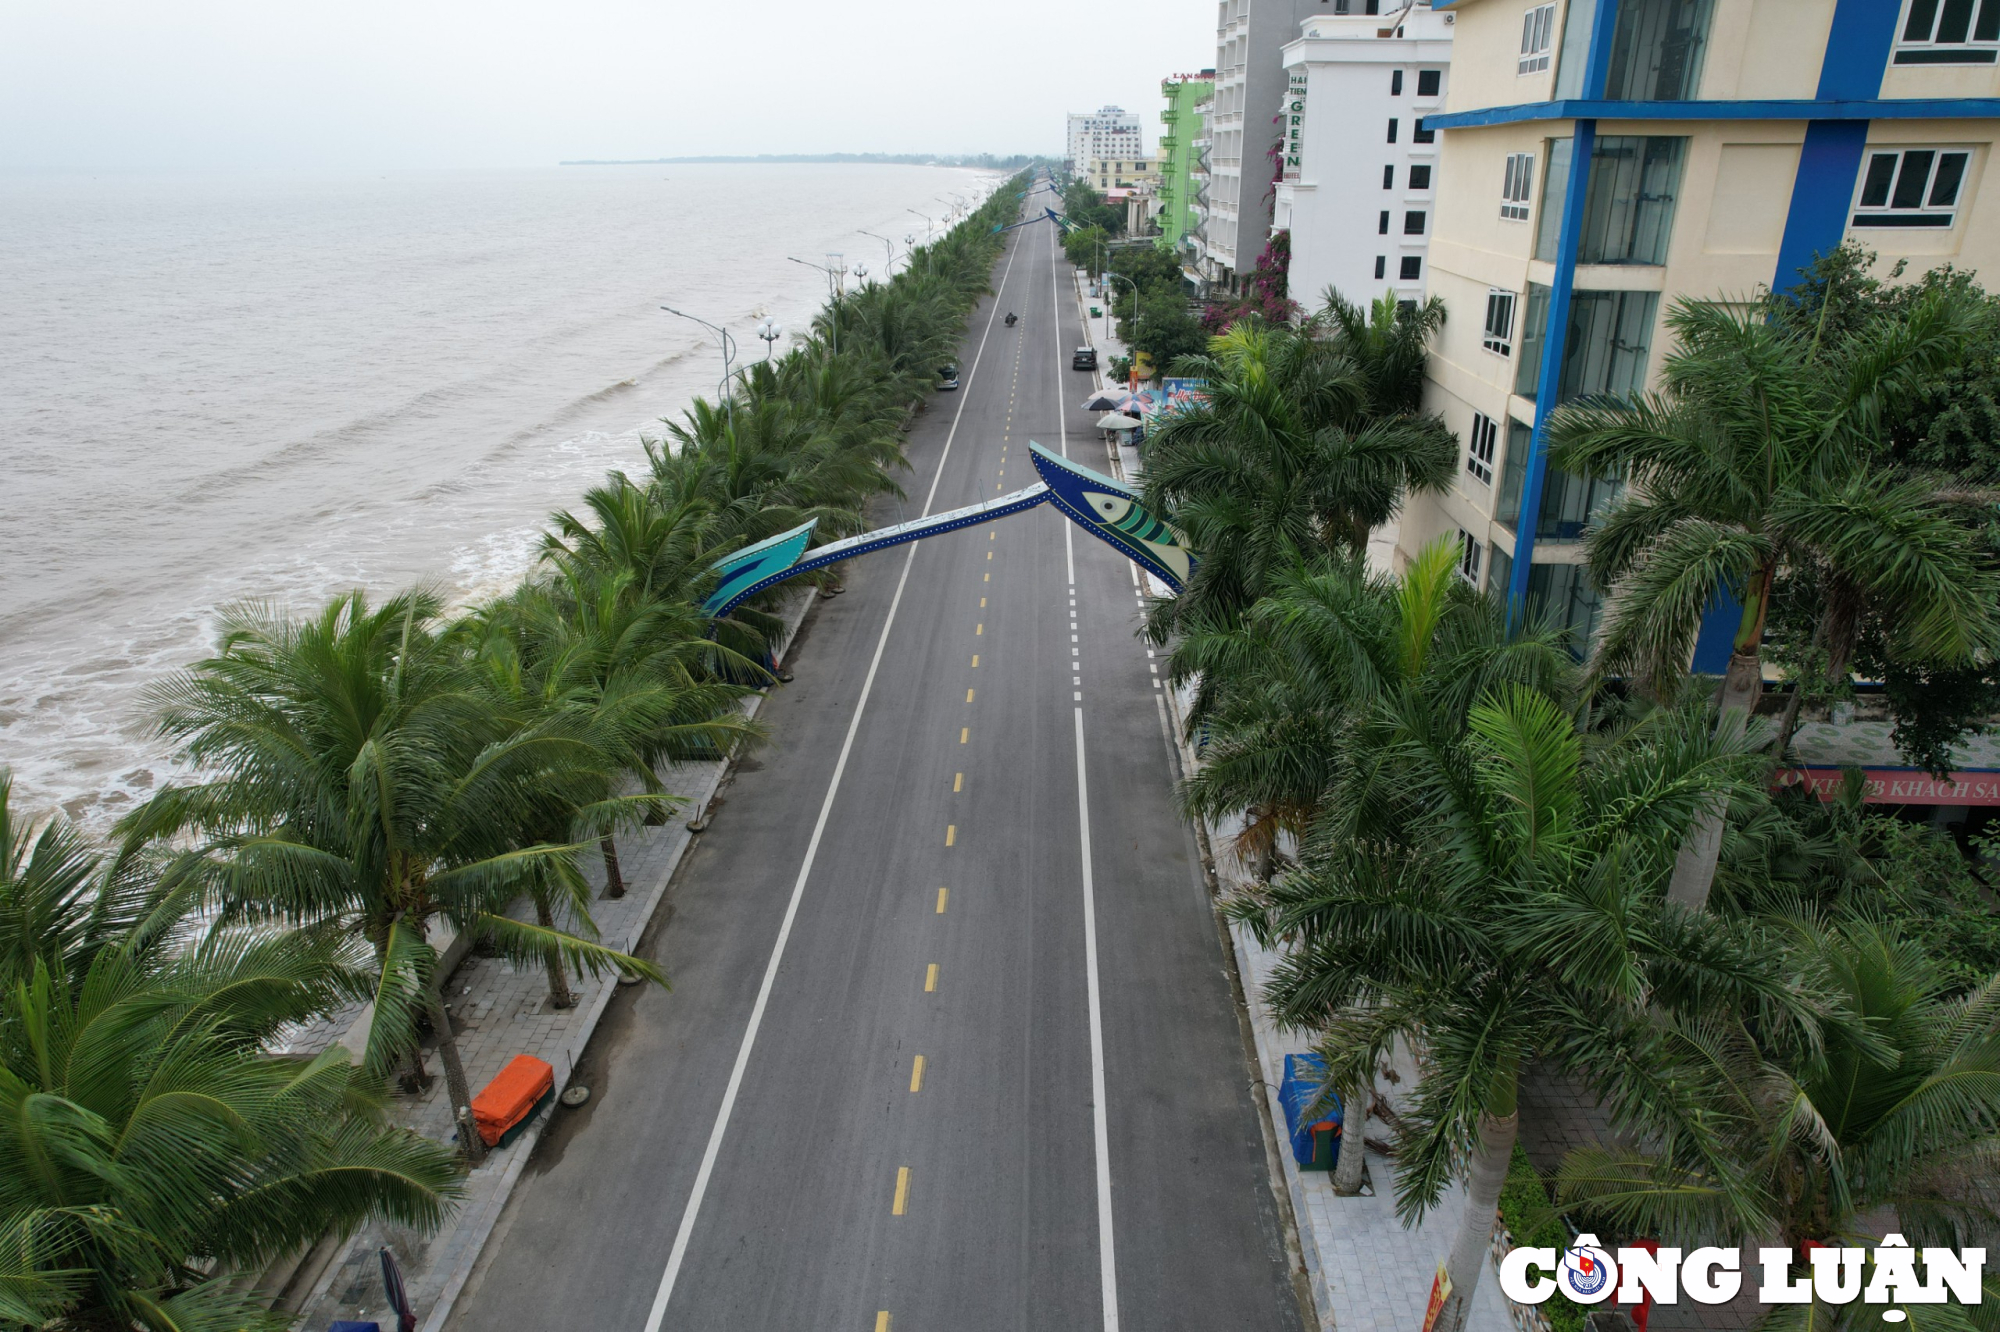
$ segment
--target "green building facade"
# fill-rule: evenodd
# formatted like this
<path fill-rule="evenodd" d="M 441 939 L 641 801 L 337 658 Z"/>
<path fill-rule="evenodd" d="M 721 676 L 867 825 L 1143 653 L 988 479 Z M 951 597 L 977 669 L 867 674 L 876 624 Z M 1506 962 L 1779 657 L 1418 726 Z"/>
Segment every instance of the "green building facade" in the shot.
<path fill-rule="evenodd" d="M 1193 174 L 1201 161 L 1194 142 L 1200 137 L 1200 105 L 1213 97 L 1214 70 L 1205 70 L 1198 73 L 1180 74 L 1164 79 L 1161 86 L 1168 105 L 1160 117 L 1166 130 L 1159 143 L 1159 181 L 1155 191 L 1162 208 L 1158 218 L 1160 233 L 1155 242 L 1161 248 L 1177 255 L 1184 247 L 1184 239 L 1195 230 Z"/>

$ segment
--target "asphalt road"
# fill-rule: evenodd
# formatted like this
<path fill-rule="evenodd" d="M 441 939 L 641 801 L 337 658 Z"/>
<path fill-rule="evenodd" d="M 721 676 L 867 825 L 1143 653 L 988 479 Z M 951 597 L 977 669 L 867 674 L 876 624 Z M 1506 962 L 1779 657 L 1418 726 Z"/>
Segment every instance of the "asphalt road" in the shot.
<path fill-rule="evenodd" d="M 1129 563 L 1047 507 L 855 561 L 843 596 L 819 603 L 789 661 L 797 679 L 766 702 L 772 742 L 740 769 L 709 831 L 683 865 L 644 951 L 664 963 L 675 988 L 621 991 L 579 1069 L 595 1096 L 545 1135 L 451 1321 L 458 1329 L 796 1329 L 982 1332 L 987 1329 L 1295 1329 L 1301 1326 L 1252 1096 L 1252 1074 L 1194 844 L 1172 808 L 1173 762 Z M 1092 378 L 1068 367 L 1082 330 L 1051 227 L 1017 229 L 968 332 L 959 394 L 939 394 L 911 437 L 909 498 L 880 520 L 952 508 L 1031 484 L 1030 438 L 1104 471 L 1109 464 L 1082 402 Z"/>

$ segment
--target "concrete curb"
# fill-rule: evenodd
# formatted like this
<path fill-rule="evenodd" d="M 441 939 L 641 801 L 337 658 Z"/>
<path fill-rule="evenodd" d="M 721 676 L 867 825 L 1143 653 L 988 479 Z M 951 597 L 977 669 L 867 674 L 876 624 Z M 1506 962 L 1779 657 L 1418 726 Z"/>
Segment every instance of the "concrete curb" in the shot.
<path fill-rule="evenodd" d="M 430 1311 L 420 1325 L 421 1332 L 442 1332 L 522 1172 L 555 1114 L 541 1116 L 512 1148 L 498 1187 L 481 1205 L 477 1214 L 455 1226 L 458 1255 Z M 695 835 L 679 820 L 674 825 L 677 842 L 623 938 L 607 938 L 606 943 L 624 952 L 631 952 L 646 931 Z M 555 1079 L 558 1092 L 566 1087 L 617 987 L 614 982 L 600 986 L 584 1017 L 561 1050 Z M 782 615 L 786 632 L 774 659 L 782 663 L 817 595 L 810 586 L 797 588 Z M 690 809 L 705 809 L 729 772 L 727 761 L 701 765 L 712 770 L 691 798 Z M 766 696 L 760 693 L 743 700 L 744 715 L 754 718 Z M 336 1265 L 323 1280 L 330 1284 Z"/>

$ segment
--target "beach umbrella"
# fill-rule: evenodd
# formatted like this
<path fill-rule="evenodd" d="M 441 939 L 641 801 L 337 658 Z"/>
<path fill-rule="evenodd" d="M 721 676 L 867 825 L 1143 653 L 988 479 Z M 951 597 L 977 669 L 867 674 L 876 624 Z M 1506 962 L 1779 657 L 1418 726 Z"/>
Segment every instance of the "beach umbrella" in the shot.
<path fill-rule="evenodd" d="M 1120 409 L 1131 395 L 1105 390 L 1092 395 L 1081 405 L 1084 410 L 1106 411 Z"/>
<path fill-rule="evenodd" d="M 1108 413 L 1097 421 L 1097 428 L 1105 430 L 1129 430 L 1138 428 L 1141 424 L 1140 419 L 1114 412 Z"/>
<path fill-rule="evenodd" d="M 390 1306 L 397 1318 L 398 1332 L 416 1332 L 417 1320 L 408 1297 L 403 1277 L 398 1264 L 388 1247 L 384 1246 L 379 1249 L 379 1256 L 386 1295 Z"/>

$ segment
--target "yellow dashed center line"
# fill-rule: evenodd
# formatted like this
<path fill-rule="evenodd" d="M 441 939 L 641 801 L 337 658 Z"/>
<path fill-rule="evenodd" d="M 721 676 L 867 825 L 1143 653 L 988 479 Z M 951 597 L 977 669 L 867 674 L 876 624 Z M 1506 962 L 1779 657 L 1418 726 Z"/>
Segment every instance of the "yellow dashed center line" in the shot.
<path fill-rule="evenodd" d="M 935 992 L 937 988 L 939 969 L 938 963 L 928 964 L 924 988 L 926 992 Z"/>
<path fill-rule="evenodd" d="M 947 827 L 946 847 L 952 847 L 955 843 L 955 823 Z"/>
<path fill-rule="evenodd" d="M 920 1092 L 926 1064 L 925 1056 L 918 1055 L 914 1057 L 910 1086 L 910 1093 Z"/>
<path fill-rule="evenodd" d="M 948 887 L 940 887 L 938 893 L 935 914 L 944 914 L 946 910 L 948 901 Z"/>
<path fill-rule="evenodd" d="M 977 668 L 979 664 L 979 659 L 977 654 L 973 654 L 971 661 L 971 668 Z"/>
<path fill-rule="evenodd" d="M 961 733 L 961 738 L 960 743 L 963 744 L 967 743 L 969 738 L 969 728 L 962 728 Z"/>
<path fill-rule="evenodd" d="M 910 1170 L 906 1167 L 899 1167 L 892 1210 L 892 1214 L 896 1216 L 906 1215 L 907 1208 Z"/>
<path fill-rule="evenodd" d="M 890 1332 L 891 1320 L 889 1311 L 879 1311 L 876 1318 L 875 1327 L 875 1332 Z"/>
<path fill-rule="evenodd" d="M 966 698 L 966 702 L 969 703 L 973 702 L 974 698 L 974 689 L 968 689 Z"/>
<path fill-rule="evenodd" d="M 976 636 L 983 636 L 983 622 L 976 625 L 975 632 Z"/>
<path fill-rule="evenodd" d="M 953 789 L 954 793 L 958 793 L 962 791 L 963 772 L 955 773 L 954 785 Z"/>
<path fill-rule="evenodd" d="M 985 597 L 981 597 L 980 602 L 981 609 L 985 607 L 987 603 L 987 599 Z"/>

